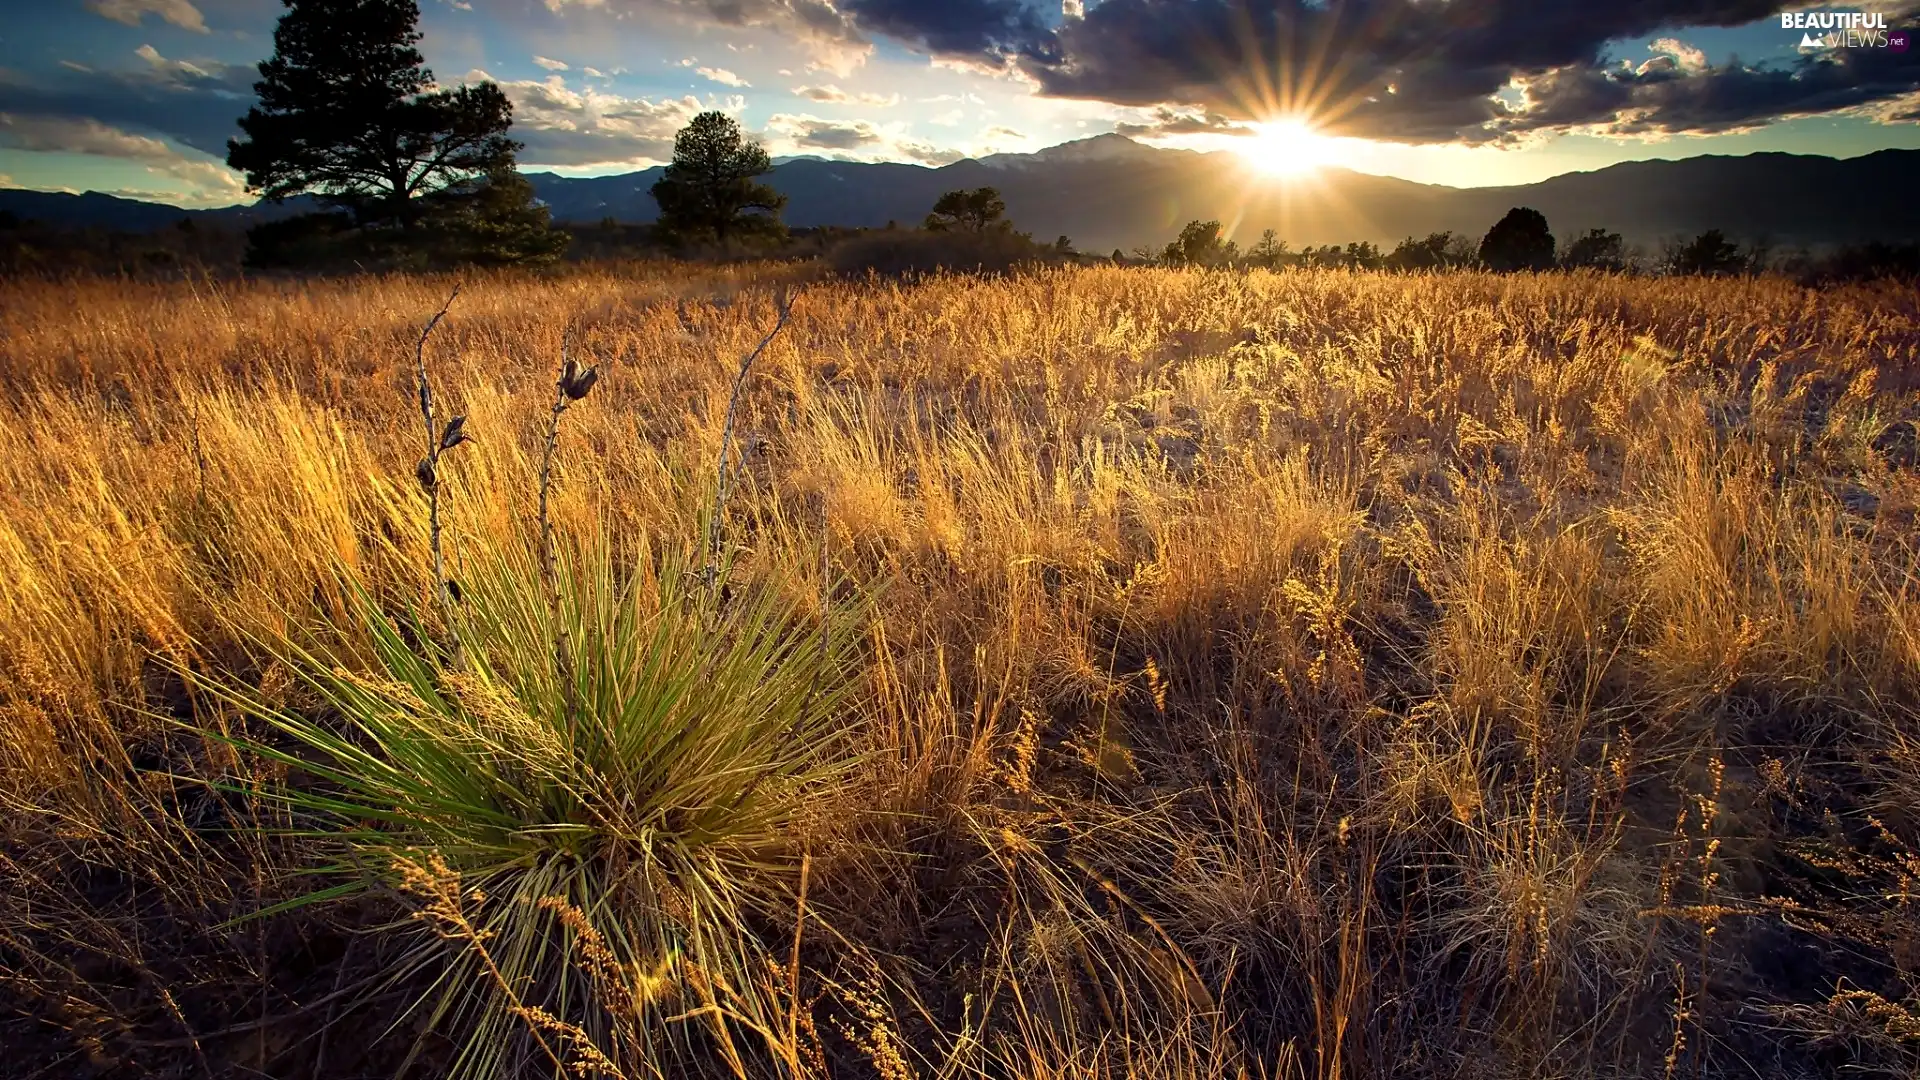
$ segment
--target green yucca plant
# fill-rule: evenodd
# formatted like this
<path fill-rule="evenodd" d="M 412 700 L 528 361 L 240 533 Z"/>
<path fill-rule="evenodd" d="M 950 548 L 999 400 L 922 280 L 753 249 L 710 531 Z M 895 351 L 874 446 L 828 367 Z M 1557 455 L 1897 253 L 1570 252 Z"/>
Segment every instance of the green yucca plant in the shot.
<path fill-rule="evenodd" d="M 622 568 L 602 545 L 545 561 L 530 543 L 496 545 L 469 564 L 453 614 L 455 647 L 422 646 L 426 632 L 405 631 L 356 590 L 357 630 L 372 642 L 372 664 L 356 664 L 327 647 L 262 642 L 317 698 L 317 707 L 292 712 L 234 683 L 202 684 L 273 733 L 243 747 L 314 779 L 270 794 L 336 856 L 324 870 L 343 879 L 283 906 L 300 906 L 390 884 L 420 894 L 419 869 L 430 864 L 458 879 L 441 897 L 460 908 L 472 931 L 449 932 L 444 918 L 410 922 L 419 935 L 394 978 L 437 976 L 417 1007 L 432 1010 L 433 1026 L 464 1034 L 454 1074 L 481 1078 L 513 1072 L 534 1041 L 560 1064 L 539 1026 L 555 1022 L 620 1061 L 622 1071 L 655 1073 L 692 1032 L 669 1018 L 701 1017 L 725 1044 L 731 1030 L 768 1032 L 763 953 L 750 926 L 760 913 L 793 910 L 786 878 L 855 758 L 847 740 L 849 615 L 823 627 L 769 589 L 743 588 L 719 609 L 684 575 L 647 556 Z"/>

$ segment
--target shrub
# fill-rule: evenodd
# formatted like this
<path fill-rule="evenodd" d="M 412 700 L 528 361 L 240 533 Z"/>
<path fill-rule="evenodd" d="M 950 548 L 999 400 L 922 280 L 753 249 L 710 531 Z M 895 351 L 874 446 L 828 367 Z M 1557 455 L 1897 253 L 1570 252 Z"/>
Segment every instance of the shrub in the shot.
<path fill-rule="evenodd" d="M 625 1063 L 657 1061 L 664 1051 L 661 1006 L 766 1026 L 759 995 L 766 961 L 747 924 L 759 913 L 792 909 L 779 883 L 798 864 L 809 812 L 852 761 L 841 716 L 850 636 L 811 625 L 773 591 L 748 588 L 720 608 L 669 566 L 619 567 L 604 549 L 557 559 L 551 596 L 532 547 L 510 543 L 487 551 L 463 577 L 452 619 L 461 648 L 437 647 L 420 617 L 397 624 L 357 591 L 352 623 L 331 636 L 372 641 L 371 671 L 337 648 L 278 640 L 259 643 L 309 690 L 319 707 L 308 714 L 272 704 L 243 684 L 213 680 L 207 689 L 267 728 L 273 737 L 240 745 L 313 781 L 269 793 L 332 851 L 335 882 L 285 907 L 336 899 L 385 883 L 428 899 L 406 955 L 389 970 L 394 982 L 425 975 L 438 990 L 431 1014 L 464 1032 L 455 1075 L 500 1076 L 528 1037 L 547 1047 L 526 1002 L 555 1003 L 582 1039 Z M 571 963 L 565 942 L 592 956 Z"/>

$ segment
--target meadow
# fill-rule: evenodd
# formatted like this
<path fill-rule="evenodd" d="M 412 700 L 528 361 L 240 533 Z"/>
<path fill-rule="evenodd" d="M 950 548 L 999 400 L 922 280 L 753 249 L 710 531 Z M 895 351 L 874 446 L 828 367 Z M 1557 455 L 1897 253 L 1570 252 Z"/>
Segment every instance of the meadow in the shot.
<path fill-rule="evenodd" d="M 283 281 L 6 281 L 0 297 L 0 1076 L 698 1076 L 960 1080 L 1914 1075 L 1920 1068 L 1920 296 L 1892 284 L 1809 290 L 1779 279 L 1078 268 L 906 284 L 809 280 L 805 267 L 774 264 Z M 555 389 L 563 358 L 598 371 L 590 393 Z"/>

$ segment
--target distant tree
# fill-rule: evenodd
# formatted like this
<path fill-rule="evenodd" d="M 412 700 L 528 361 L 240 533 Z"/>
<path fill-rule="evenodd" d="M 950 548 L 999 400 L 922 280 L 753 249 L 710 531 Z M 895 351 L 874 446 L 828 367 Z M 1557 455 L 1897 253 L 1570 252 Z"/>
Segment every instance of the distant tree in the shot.
<path fill-rule="evenodd" d="M 1385 265 L 1385 257 L 1376 245 L 1370 242 L 1356 242 L 1348 244 L 1343 253 L 1345 265 L 1355 268 L 1366 269 L 1377 269 Z"/>
<path fill-rule="evenodd" d="M 1126 262 L 1126 256 L 1123 250 L 1119 248 L 1115 248 L 1110 256 L 1112 263 L 1119 264 Z"/>
<path fill-rule="evenodd" d="M 1592 228 L 1567 246 L 1560 260 L 1562 266 L 1570 269 L 1587 268 L 1614 271 L 1624 269 L 1626 265 L 1625 245 L 1621 235 L 1601 228 Z"/>
<path fill-rule="evenodd" d="M 1069 236 L 1062 234 L 1057 237 L 1053 246 L 1056 253 L 1065 254 L 1073 253 L 1074 250 L 1072 241 Z"/>
<path fill-rule="evenodd" d="M 1289 254 L 1289 246 L 1287 242 L 1279 239 L 1277 233 L 1273 228 L 1264 229 L 1259 240 L 1247 253 L 1248 261 L 1253 265 L 1268 269 L 1275 269 L 1284 264 Z"/>
<path fill-rule="evenodd" d="M 1194 220 L 1184 226 L 1179 236 L 1165 247 L 1160 256 L 1163 261 L 1171 265 L 1215 266 L 1227 262 L 1235 252 L 1234 246 L 1220 238 L 1221 224 L 1218 220 Z"/>
<path fill-rule="evenodd" d="M 1475 259 L 1470 240 L 1450 232 L 1438 232 L 1421 239 L 1406 237 L 1384 260 L 1384 265 L 1391 269 L 1407 271 L 1438 270 L 1470 265 Z"/>
<path fill-rule="evenodd" d="M 782 231 L 778 216 L 787 197 L 753 179 L 772 171 L 771 160 L 763 147 L 744 138 L 737 123 L 723 112 L 711 111 L 698 114 L 676 137 L 672 161 L 650 191 L 660 209 L 659 226 L 664 233 L 682 240 L 716 240 L 723 243 L 743 236 L 777 234 Z"/>
<path fill-rule="evenodd" d="M 275 201 L 304 193 L 349 212 L 360 225 L 412 227 L 426 210 L 425 198 L 510 167 L 518 145 L 507 137 L 513 107 L 495 83 L 486 82 L 438 91 L 418 50 L 418 9 L 413 0 L 284 0 L 287 10 L 275 27 L 273 56 L 259 65 L 258 102 L 238 123 L 246 138 L 229 140 L 227 164 L 246 174 L 248 187 Z"/>
<path fill-rule="evenodd" d="M 986 231 L 990 229 L 1011 229 L 1011 224 L 1004 219 L 1006 206 L 999 192 L 994 187 L 981 187 L 974 189 L 961 189 L 946 192 L 939 197 L 924 222 L 924 227 L 930 231 Z"/>
<path fill-rule="evenodd" d="M 498 264 L 548 264 L 558 258 L 571 240 L 570 235 L 551 226 L 549 209 L 537 201 L 530 181 L 510 167 L 499 168 L 478 184 L 441 193 L 427 220 L 440 235 L 440 261 Z"/>
<path fill-rule="evenodd" d="M 1554 266 L 1555 245 L 1544 216 L 1536 210 L 1516 206 L 1488 231 L 1479 248 L 1479 258 L 1488 268 L 1500 272 L 1549 270 Z"/>
<path fill-rule="evenodd" d="M 1699 234 L 1691 242 L 1670 244 L 1667 249 L 1664 261 L 1668 270 L 1676 274 L 1716 276 L 1739 273 L 1746 269 L 1747 262 L 1737 245 L 1727 240 L 1720 230 L 1715 229 Z"/>

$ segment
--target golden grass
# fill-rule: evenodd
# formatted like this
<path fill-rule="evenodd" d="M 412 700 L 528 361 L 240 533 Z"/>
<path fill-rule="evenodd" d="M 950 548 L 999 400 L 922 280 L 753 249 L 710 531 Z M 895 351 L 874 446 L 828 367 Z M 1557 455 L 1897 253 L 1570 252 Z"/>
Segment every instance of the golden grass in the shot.
<path fill-rule="evenodd" d="M 1750 1062 L 1817 1075 L 1843 1055 L 1898 1073 L 1915 1065 L 1916 945 L 1909 846 L 1920 840 L 1920 598 L 1914 594 L 1920 478 L 1888 461 L 1888 425 L 1919 414 L 1920 303 L 1894 288 L 1813 293 L 1781 281 L 1202 272 L 1098 268 L 914 285 L 812 283 L 750 378 L 735 435 L 748 458 L 727 513 L 743 573 L 819 604 L 856 589 L 876 596 L 858 730 L 872 758 L 850 802 L 873 811 L 815 856 L 806 950 L 768 985 L 789 988 L 786 1044 L 760 1067 L 801 1075 L 1071 1077 L 1718 1074 Z M 269 930 L 222 937 L 220 920 L 286 893 L 299 846 L 230 839 L 253 811 L 199 794 L 192 780 L 245 768 L 168 721 L 229 722 L 167 674 L 177 664 L 277 685 L 245 643 L 343 615 L 336 566 L 395 604 L 430 602 L 412 345 L 453 278 L 386 278 L 329 282 L 0 284 L 0 801 L 9 884 L 0 898 L 5 993 L 38 1035 L 115 1062 L 179 1052 L 203 1069 L 319 1070 L 329 1045 L 310 1003 L 378 946 L 291 975 Z M 801 272 L 780 266 L 727 270 L 660 267 L 472 277 L 425 351 L 444 413 L 465 412 L 475 441 L 443 465 L 448 558 L 525 531 L 562 333 L 603 378 L 569 413 L 553 512 L 559 530 L 697 551 L 734 367 L 773 322 L 773 288 Z M 571 1038 L 568 1003 L 524 1001 Z"/>

